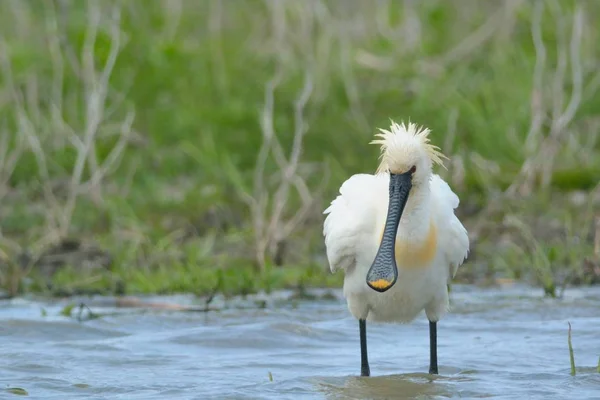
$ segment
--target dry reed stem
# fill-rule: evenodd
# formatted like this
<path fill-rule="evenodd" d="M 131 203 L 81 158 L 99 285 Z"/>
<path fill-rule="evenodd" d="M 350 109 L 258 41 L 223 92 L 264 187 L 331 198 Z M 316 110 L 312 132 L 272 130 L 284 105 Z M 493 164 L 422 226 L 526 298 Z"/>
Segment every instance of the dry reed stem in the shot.
<path fill-rule="evenodd" d="M 528 195 L 535 189 L 537 177 L 541 178 L 539 184 L 541 188 L 549 187 L 554 169 L 555 160 L 564 143 L 569 139 L 570 132 L 568 128 L 581 104 L 583 85 L 581 54 L 580 50 L 582 38 L 584 9 L 581 3 L 577 4 L 573 17 L 570 43 L 566 39 L 566 20 L 557 0 L 545 3 L 539 0 L 535 3 L 531 29 L 536 55 L 536 63 L 533 76 L 534 86 L 531 97 L 532 118 L 526 141 L 527 156 L 513 184 L 507 189 L 506 193 Z M 554 71 L 551 84 L 545 82 L 544 77 L 547 72 L 546 66 L 546 54 L 541 27 L 544 8 L 548 3 L 557 21 L 557 65 Z M 544 135 L 542 127 L 546 119 L 549 108 L 550 110 L 550 127 L 548 133 Z M 572 87 L 569 100 L 565 108 L 565 89 L 568 85 Z M 567 79 L 566 72 L 568 64 L 571 66 L 571 76 Z M 546 85 L 551 88 L 551 93 L 545 93 Z M 549 99 L 553 100 L 551 106 L 546 104 Z"/>
<path fill-rule="evenodd" d="M 63 34 L 60 20 L 68 10 L 64 9 L 65 3 L 61 2 L 58 10 L 54 8 L 54 3 L 44 3 L 46 37 L 52 65 L 52 82 L 50 94 L 50 111 L 43 111 L 41 105 L 49 100 L 40 97 L 36 75 L 30 75 L 26 82 L 26 90 L 19 89 L 12 72 L 12 62 L 7 51 L 5 39 L 0 37 L 0 61 L 7 83 L 7 88 L 16 111 L 17 127 L 16 137 L 21 138 L 35 157 L 38 176 L 47 208 L 46 219 L 46 233 L 41 242 L 54 242 L 69 234 L 73 216 L 79 197 L 86 193 L 99 205 L 103 204 L 102 187 L 103 180 L 119 166 L 121 157 L 128 143 L 135 114 L 130 109 L 122 121 L 116 123 L 106 120 L 117 110 L 123 108 L 124 95 L 111 92 L 110 79 L 122 45 L 122 38 L 120 26 L 121 15 L 120 6 L 114 5 L 107 11 L 101 8 L 103 4 L 93 1 L 87 1 L 87 27 L 81 53 L 78 57 L 61 39 Z M 69 176 L 63 200 L 56 192 L 55 178 L 49 169 L 50 151 L 70 145 L 76 153 L 74 164 L 68 172 Z M 69 110 L 64 102 L 64 76 L 70 72 L 79 78 L 85 107 L 83 125 L 80 129 L 77 122 L 64 120 Z M 101 30 L 107 33 L 110 40 L 108 55 L 103 65 L 98 66 L 95 56 L 96 41 Z M 99 162 L 96 153 L 96 141 L 110 135 L 117 135 L 117 140 L 103 161 Z M 89 172 L 87 180 L 84 173 L 86 166 Z M 23 3 L 16 7 L 29 7 Z"/>
<path fill-rule="evenodd" d="M 308 40 L 311 34 L 311 27 L 314 21 L 309 5 L 266 1 L 270 12 L 273 31 L 272 43 L 276 51 L 276 67 L 274 75 L 265 85 L 264 105 L 261 111 L 260 122 L 263 141 L 257 155 L 254 173 L 252 194 L 240 188 L 240 195 L 250 208 L 253 224 L 255 240 L 255 259 L 262 270 L 267 262 L 267 256 L 276 257 L 280 246 L 309 215 L 317 198 L 314 193 L 320 193 L 324 188 L 324 182 L 327 178 L 327 172 L 319 188 L 312 194 L 301 172 L 301 157 L 304 137 L 308 129 L 305 115 L 305 111 L 314 89 L 314 58 L 308 55 L 304 70 L 304 83 L 294 103 L 294 118 L 293 137 L 290 151 L 286 153 L 274 128 L 275 102 L 275 92 L 285 77 L 291 73 L 285 50 L 288 31 L 287 15 L 285 5 L 303 8 L 296 16 L 300 18 L 300 36 L 297 40 L 307 53 L 312 54 L 313 49 Z M 266 169 L 271 156 L 277 167 L 277 185 L 274 189 L 268 184 L 272 179 Z M 291 189 L 296 191 L 301 203 L 300 207 L 288 217 Z"/>

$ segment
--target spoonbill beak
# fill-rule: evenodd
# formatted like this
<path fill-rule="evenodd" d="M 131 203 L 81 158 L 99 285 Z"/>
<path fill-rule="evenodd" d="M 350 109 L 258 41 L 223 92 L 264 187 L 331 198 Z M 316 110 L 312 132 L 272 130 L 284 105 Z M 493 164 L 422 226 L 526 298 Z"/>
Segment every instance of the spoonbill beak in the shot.
<path fill-rule="evenodd" d="M 398 275 L 398 271 L 395 259 L 395 245 L 399 222 L 405 207 L 412 185 L 412 175 L 414 171 L 413 169 L 401 174 L 390 173 L 389 194 L 389 204 L 386 222 L 383 235 L 377 254 L 366 276 L 366 281 L 369 287 L 379 292 L 384 292 L 391 288 L 396 282 Z"/>

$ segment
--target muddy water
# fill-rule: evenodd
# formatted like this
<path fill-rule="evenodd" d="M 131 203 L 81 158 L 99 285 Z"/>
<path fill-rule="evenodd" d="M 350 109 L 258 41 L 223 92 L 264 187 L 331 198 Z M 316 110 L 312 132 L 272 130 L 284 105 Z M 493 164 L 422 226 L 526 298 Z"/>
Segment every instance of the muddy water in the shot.
<path fill-rule="evenodd" d="M 336 299 L 296 301 L 286 300 L 286 292 L 262 298 L 232 302 L 226 311 L 203 313 L 164 311 L 145 311 L 106 307 L 107 299 L 83 299 L 93 311 L 104 316 L 81 322 L 59 314 L 67 301 L 48 303 L 25 298 L 0 303 L 0 398 L 19 398 L 17 388 L 25 389 L 29 398 L 42 399 L 396 399 L 473 398 L 532 399 L 600 399 L 600 373 L 596 372 L 600 350 L 600 287 L 567 290 L 562 300 L 543 299 L 540 290 L 522 287 L 483 289 L 456 286 L 452 294 L 453 311 L 439 325 L 440 376 L 434 378 L 428 375 L 428 335 L 426 318 L 421 317 L 411 325 L 368 325 L 368 336 L 372 378 L 359 378 L 358 325 L 349 315 L 339 294 Z M 571 321 L 577 376 L 570 376 L 567 340 L 567 321 Z M 183 304 L 195 302 L 189 296 L 152 300 Z M 222 303 L 218 300 L 212 304 L 218 308 Z"/>

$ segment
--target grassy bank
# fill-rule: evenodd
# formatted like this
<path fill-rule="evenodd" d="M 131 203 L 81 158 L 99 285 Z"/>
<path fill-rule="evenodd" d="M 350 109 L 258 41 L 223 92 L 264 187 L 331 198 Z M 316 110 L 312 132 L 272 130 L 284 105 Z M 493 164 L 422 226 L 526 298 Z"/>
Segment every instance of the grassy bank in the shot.
<path fill-rule="evenodd" d="M 367 145 L 377 127 L 387 127 L 390 118 L 416 121 L 433 129 L 432 138 L 452 160 L 440 171 L 463 200 L 460 212 L 472 234 L 473 257 L 461 272 L 461 280 L 490 282 L 497 278 L 533 279 L 551 291 L 564 282 L 593 282 L 598 266 L 598 228 L 593 221 L 600 209 L 596 187 L 600 173 L 598 41 L 600 4 L 579 1 L 529 2 L 480 2 L 457 6 L 441 0 L 424 2 L 294 1 L 69 1 L 1 2 L 0 182 L 1 283 L 10 293 L 35 290 L 58 294 L 91 289 L 118 293 L 192 291 L 203 295 L 217 289 L 231 294 L 305 285 L 339 285 L 341 276 L 328 276 L 321 230 L 322 212 L 343 181 L 353 173 L 374 171 L 379 149 Z"/>

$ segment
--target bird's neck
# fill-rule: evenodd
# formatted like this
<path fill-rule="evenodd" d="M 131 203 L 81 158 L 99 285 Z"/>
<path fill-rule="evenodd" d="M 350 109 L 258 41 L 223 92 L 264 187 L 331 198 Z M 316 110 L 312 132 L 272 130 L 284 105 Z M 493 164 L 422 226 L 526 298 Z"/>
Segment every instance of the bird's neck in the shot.
<path fill-rule="evenodd" d="M 403 213 L 400 220 L 398 231 L 398 238 L 404 241 L 415 242 L 419 242 L 427 238 L 431 227 L 431 195 L 429 185 L 422 185 L 412 188 Z"/>

